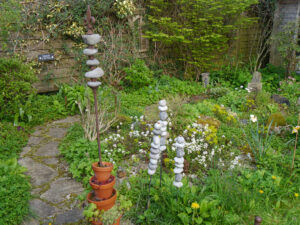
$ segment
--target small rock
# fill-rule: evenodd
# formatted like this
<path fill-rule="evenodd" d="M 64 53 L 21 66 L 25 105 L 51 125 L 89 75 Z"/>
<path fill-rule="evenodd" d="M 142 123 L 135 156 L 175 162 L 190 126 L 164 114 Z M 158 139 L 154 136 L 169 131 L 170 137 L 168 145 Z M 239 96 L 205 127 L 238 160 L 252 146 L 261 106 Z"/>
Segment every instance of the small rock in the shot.
<path fill-rule="evenodd" d="M 101 38 L 102 37 L 98 34 L 93 34 L 89 35 L 82 35 L 83 40 L 85 44 L 90 45 L 95 45 L 100 42 Z"/>
<path fill-rule="evenodd" d="M 52 206 L 38 199 L 34 199 L 30 201 L 30 209 L 41 218 L 45 218 L 50 216 L 54 214 L 56 210 L 55 207 Z"/>
<path fill-rule="evenodd" d="M 281 104 L 285 104 L 289 106 L 290 106 L 290 103 L 288 99 L 279 95 L 275 94 L 274 93 L 271 97 L 271 99 L 275 101 L 276 103 Z"/>
<path fill-rule="evenodd" d="M 94 55 L 99 51 L 96 49 L 90 49 L 88 48 L 83 50 L 83 54 L 84 54 L 88 56 Z"/>
<path fill-rule="evenodd" d="M 104 75 L 104 71 L 100 68 L 98 67 L 93 70 L 85 73 L 85 77 L 88 78 L 99 78 L 103 76 Z"/>
<path fill-rule="evenodd" d="M 74 209 L 67 211 L 63 213 L 57 215 L 54 224 L 59 225 L 61 225 L 69 223 L 75 223 L 80 221 L 84 218 L 83 215 L 83 210 L 78 208 L 74 208 Z"/>
<path fill-rule="evenodd" d="M 87 60 L 86 63 L 88 66 L 95 66 L 99 65 L 99 61 L 96 59 L 92 59 L 94 60 Z"/>

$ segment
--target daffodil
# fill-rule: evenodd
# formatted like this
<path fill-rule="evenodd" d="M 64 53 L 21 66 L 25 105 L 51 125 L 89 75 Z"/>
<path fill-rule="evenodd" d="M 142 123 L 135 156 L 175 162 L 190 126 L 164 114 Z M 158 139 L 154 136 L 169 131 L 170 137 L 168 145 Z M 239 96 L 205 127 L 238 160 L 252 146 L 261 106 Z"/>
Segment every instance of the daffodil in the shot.
<path fill-rule="evenodd" d="M 259 193 L 262 194 L 265 192 L 263 190 L 259 190 Z"/>
<path fill-rule="evenodd" d="M 293 127 L 293 129 L 292 133 L 295 134 L 293 133 L 298 133 L 298 131 L 300 128 L 300 126 L 295 126 L 297 127 Z"/>
<path fill-rule="evenodd" d="M 299 193 L 295 193 L 294 195 L 296 198 L 299 197 Z"/>
<path fill-rule="evenodd" d="M 273 175 L 272 178 L 274 180 L 276 180 L 277 177 Z"/>
<path fill-rule="evenodd" d="M 191 204 L 191 208 L 194 209 L 198 209 L 200 207 L 198 203 L 196 202 L 194 202 Z"/>

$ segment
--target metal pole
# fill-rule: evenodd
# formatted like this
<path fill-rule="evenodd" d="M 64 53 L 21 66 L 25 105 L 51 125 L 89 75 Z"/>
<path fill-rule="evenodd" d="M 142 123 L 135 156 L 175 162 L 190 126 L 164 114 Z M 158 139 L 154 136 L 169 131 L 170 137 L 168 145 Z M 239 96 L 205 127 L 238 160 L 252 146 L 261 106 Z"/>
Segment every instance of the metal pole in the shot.
<path fill-rule="evenodd" d="M 148 197 L 147 206 L 147 210 L 150 206 L 150 191 L 151 185 L 152 175 L 150 175 L 149 187 L 148 192 Z"/>
<path fill-rule="evenodd" d="M 99 125 L 98 114 L 97 93 L 97 88 L 93 88 L 94 102 L 95 109 L 96 125 L 97 139 L 98 149 L 99 161 L 99 165 L 100 167 L 104 166 L 102 164 L 101 145 L 100 136 Z"/>
<path fill-rule="evenodd" d="M 161 152 L 161 158 L 160 171 L 160 188 L 162 185 L 162 169 L 163 165 L 162 160 L 163 162 L 163 156 Z"/>

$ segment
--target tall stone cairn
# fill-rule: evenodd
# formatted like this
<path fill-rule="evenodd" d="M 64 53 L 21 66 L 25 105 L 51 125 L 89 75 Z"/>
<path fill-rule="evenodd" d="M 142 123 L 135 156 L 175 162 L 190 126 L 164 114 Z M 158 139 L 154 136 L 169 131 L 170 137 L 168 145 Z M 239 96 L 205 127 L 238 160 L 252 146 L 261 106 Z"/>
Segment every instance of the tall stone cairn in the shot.
<path fill-rule="evenodd" d="M 180 188 L 184 185 L 183 184 L 181 181 L 183 176 L 182 174 L 184 165 L 184 157 L 185 151 L 184 153 L 185 142 L 184 138 L 181 136 L 180 136 L 175 139 L 175 142 L 177 143 L 174 144 L 176 148 L 176 156 L 174 159 L 175 163 L 175 167 L 174 171 L 175 175 L 175 180 L 173 183 L 174 186 L 178 188 Z"/>
<path fill-rule="evenodd" d="M 153 175 L 155 172 L 158 164 L 158 160 L 160 156 L 160 142 L 161 126 L 162 126 L 160 122 L 158 121 L 159 122 L 155 123 L 153 133 L 153 140 L 151 144 L 150 155 L 150 161 L 148 167 L 148 173 L 149 175 Z"/>
<path fill-rule="evenodd" d="M 160 112 L 160 117 L 161 129 L 160 146 L 160 152 L 162 155 L 162 152 L 166 150 L 166 143 L 168 134 L 167 129 L 168 122 L 167 121 L 168 116 L 167 112 L 166 112 L 168 108 L 167 105 L 166 100 L 161 100 L 160 102 L 159 100 L 159 104 L 158 108 Z"/>
<path fill-rule="evenodd" d="M 90 71 L 86 72 L 85 75 L 86 78 L 90 79 L 87 83 L 89 87 L 93 89 L 97 89 L 101 84 L 102 83 L 97 80 L 104 75 L 104 71 L 99 67 L 96 67 L 99 65 L 99 61 L 95 58 L 95 54 L 97 54 L 99 49 L 95 48 L 96 43 L 97 45 L 101 40 L 101 36 L 98 34 L 94 34 L 93 31 L 93 25 L 95 22 L 95 18 L 91 16 L 91 11 L 89 6 L 86 14 L 85 23 L 87 27 L 88 31 L 87 34 L 82 36 L 84 43 L 88 45 L 88 47 L 87 48 L 83 50 L 83 54 L 87 56 L 88 56 L 88 60 L 86 62 L 90 69 Z"/>

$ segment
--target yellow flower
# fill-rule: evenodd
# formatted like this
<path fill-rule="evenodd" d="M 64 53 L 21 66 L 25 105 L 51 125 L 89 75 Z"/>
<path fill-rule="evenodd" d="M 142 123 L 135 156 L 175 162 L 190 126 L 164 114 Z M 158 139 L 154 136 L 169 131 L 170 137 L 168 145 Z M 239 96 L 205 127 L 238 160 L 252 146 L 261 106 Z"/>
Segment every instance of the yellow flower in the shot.
<path fill-rule="evenodd" d="M 293 133 L 298 133 L 298 131 L 300 128 L 300 126 L 295 126 L 297 127 L 293 127 L 293 129 L 292 133 L 295 134 Z"/>
<path fill-rule="evenodd" d="M 273 175 L 272 178 L 274 180 L 276 180 L 277 177 Z"/>
<path fill-rule="evenodd" d="M 198 209 L 200 207 L 198 203 L 197 202 L 193 202 L 191 206 L 192 209 Z"/>
<path fill-rule="evenodd" d="M 262 194 L 265 192 L 263 190 L 259 190 L 259 193 Z"/>
<path fill-rule="evenodd" d="M 299 193 L 295 193 L 294 195 L 296 198 L 299 197 Z"/>

